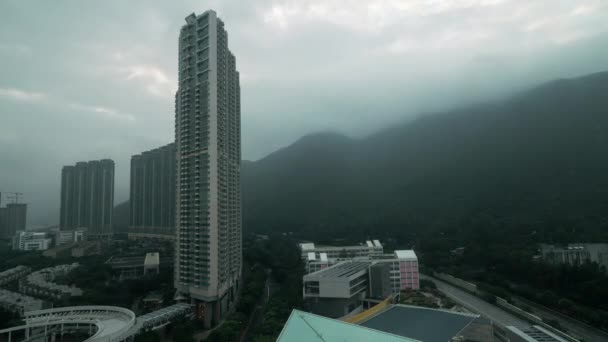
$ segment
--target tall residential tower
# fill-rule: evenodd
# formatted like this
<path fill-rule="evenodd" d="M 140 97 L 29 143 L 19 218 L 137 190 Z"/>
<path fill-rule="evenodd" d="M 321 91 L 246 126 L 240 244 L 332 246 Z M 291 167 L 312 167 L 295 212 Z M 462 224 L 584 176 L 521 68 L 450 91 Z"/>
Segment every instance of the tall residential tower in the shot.
<path fill-rule="evenodd" d="M 131 157 L 130 199 L 130 209 L 129 238 L 151 238 L 174 239 L 175 235 L 175 171 L 176 164 L 175 153 L 175 144 L 173 143 Z"/>
<path fill-rule="evenodd" d="M 72 230 L 80 228 L 87 228 L 87 236 L 94 239 L 112 237 L 112 225 L 114 186 L 114 162 L 109 159 L 95 161 L 79 162 L 74 166 L 64 166 L 62 170 L 61 193 L 60 230 Z"/>
<path fill-rule="evenodd" d="M 6 205 L 6 208 L 0 208 L 0 238 L 6 238 L 13 237 L 17 231 L 21 231 L 26 229 L 27 204 L 21 203 L 10 203 Z"/>
<path fill-rule="evenodd" d="M 189 298 L 197 307 L 197 316 L 208 325 L 222 317 L 234 301 L 239 287 L 242 263 L 240 165 L 241 155 L 240 124 L 240 97 L 239 74 L 236 69 L 235 57 L 228 48 L 228 36 L 223 23 L 212 10 L 198 16 L 192 14 L 186 18 L 186 23 L 181 30 L 179 40 L 179 86 L 176 95 L 176 141 L 177 175 L 176 250 L 175 285 L 178 293 Z"/>

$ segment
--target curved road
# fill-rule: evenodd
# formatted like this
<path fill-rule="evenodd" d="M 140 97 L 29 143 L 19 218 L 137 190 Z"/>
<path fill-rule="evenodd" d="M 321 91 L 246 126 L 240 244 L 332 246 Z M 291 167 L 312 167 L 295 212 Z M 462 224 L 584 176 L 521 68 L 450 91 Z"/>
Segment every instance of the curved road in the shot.
<path fill-rule="evenodd" d="M 467 292 L 438 279 L 420 275 L 420 279 L 427 279 L 431 280 L 436 284 L 438 289 L 452 299 L 470 310 L 482 315 L 483 316 L 502 326 L 514 326 L 520 329 L 524 329 L 531 326 L 531 324 L 503 310 L 498 307 L 483 300 Z"/>

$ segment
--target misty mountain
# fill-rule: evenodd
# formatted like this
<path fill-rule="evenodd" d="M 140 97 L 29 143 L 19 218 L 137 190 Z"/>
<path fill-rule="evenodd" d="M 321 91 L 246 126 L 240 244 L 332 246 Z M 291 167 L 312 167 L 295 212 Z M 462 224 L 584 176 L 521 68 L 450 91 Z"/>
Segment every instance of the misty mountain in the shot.
<path fill-rule="evenodd" d="M 242 170 L 244 223 L 245 229 L 260 231 L 289 231 L 331 235 L 356 234 L 380 236 L 395 232 L 443 229 L 462 223 L 474 216 L 485 215 L 499 221 L 538 227 L 565 225 L 573 229 L 597 231 L 608 228 L 608 71 L 578 78 L 553 81 L 519 94 L 502 102 L 472 106 L 445 113 L 422 115 L 418 119 L 389 128 L 363 139 L 353 139 L 334 133 L 323 133 L 306 136 L 291 145 L 255 162 L 244 162 Z"/>

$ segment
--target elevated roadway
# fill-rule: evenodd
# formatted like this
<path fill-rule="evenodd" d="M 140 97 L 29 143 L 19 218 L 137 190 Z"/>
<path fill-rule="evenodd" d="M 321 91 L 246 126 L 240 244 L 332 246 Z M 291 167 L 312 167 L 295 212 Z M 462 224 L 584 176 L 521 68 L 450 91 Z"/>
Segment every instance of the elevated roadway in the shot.
<path fill-rule="evenodd" d="M 49 341 L 53 342 L 56 338 L 68 334 L 75 334 L 88 336 L 85 342 L 116 342 L 125 341 L 143 331 L 154 330 L 169 323 L 176 318 L 191 314 L 191 308 L 189 304 L 179 303 L 161 309 L 142 316 L 138 317 L 130 310 L 121 307 L 105 306 L 86 306 L 66 307 L 26 312 L 24 316 L 25 324 L 20 326 L 0 330 L 0 341 Z"/>

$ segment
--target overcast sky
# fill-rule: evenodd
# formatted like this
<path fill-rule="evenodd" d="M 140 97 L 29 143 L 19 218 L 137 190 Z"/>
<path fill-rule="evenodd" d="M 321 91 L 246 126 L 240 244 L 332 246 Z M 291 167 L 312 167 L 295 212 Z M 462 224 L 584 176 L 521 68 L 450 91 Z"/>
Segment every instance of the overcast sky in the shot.
<path fill-rule="evenodd" d="M 213 8 L 224 21 L 241 76 L 243 158 L 256 160 L 310 132 L 332 129 L 357 138 L 422 112 L 437 111 L 472 102 L 490 100 L 553 78 L 569 77 L 608 69 L 608 1 L 580 0 L 408 0 L 180 1 L 50 1 L 4 0 L 0 2 L 0 190 L 25 192 L 30 225 L 56 224 L 58 220 L 61 166 L 83 160 L 111 158 L 116 162 L 116 204 L 128 199 L 129 156 L 171 142 L 174 132 L 174 96 L 177 74 L 177 37 L 186 16 Z"/>

